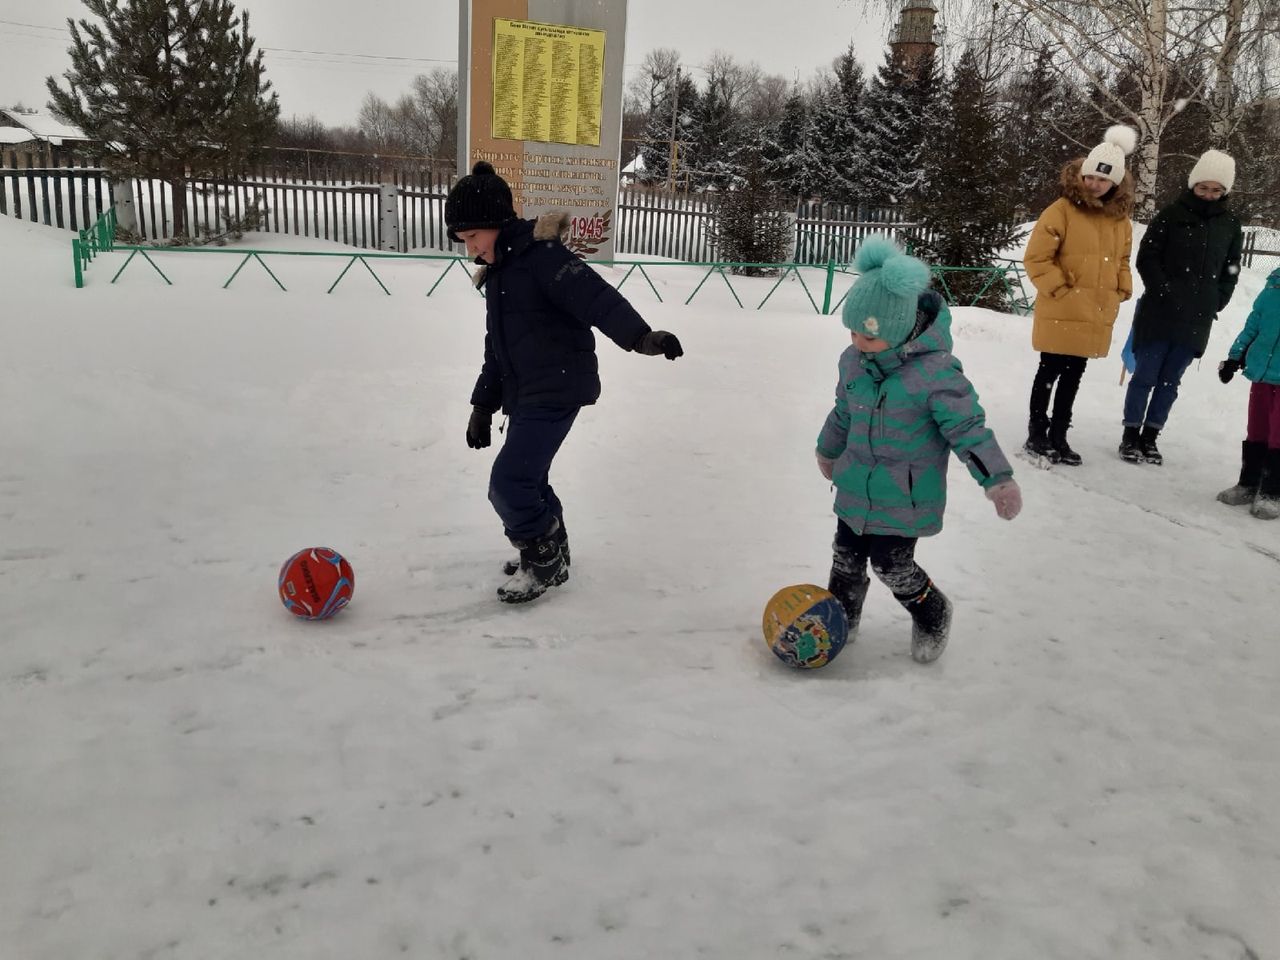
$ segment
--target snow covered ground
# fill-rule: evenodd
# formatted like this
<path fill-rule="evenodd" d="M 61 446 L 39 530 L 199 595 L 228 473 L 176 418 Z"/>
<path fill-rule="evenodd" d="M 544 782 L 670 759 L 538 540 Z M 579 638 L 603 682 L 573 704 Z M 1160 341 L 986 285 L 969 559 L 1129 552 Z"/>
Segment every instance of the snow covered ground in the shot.
<path fill-rule="evenodd" d="M 470 451 L 462 438 L 483 339 L 482 303 L 458 276 L 426 300 L 422 265 L 382 265 L 392 298 L 357 268 L 327 297 L 339 260 L 273 260 L 287 295 L 254 263 L 224 292 L 231 258 L 166 256 L 171 288 L 139 261 L 111 287 L 122 253 L 93 264 L 86 290 L 72 289 L 68 233 L 0 219 L 0 815 L 0 956 L 8 960 L 321 960 L 560 958 L 949 958 L 1220 960 L 1280 957 L 1280 529 L 1213 501 L 1237 474 L 1247 383 L 1218 384 L 1214 371 L 1264 278 L 1248 271 L 1162 437 L 1164 469 L 1119 462 L 1121 316 L 1113 358 L 1089 364 L 1072 439 L 1086 466 L 1040 473 L 1018 462 L 1026 511 L 1006 524 L 956 464 L 945 532 L 921 544 L 919 559 L 958 605 L 950 649 L 932 668 L 909 660 L 907 617 L 875 583 L 859 640 L 822 672 L 788 672 L 762 643 L 759 614 L 775 589 L 825 579 L 834 519 L 812 452 L 847 336 L 835 317 L 817 317 L 792 281 L 761 311 L 738 309 L 721 283 L 687 307 L 658 303 L 638 277 L 625 288 L 653 325 L 678 332 L 688 354 L 676 364 L 601 347 L 604 398 L 581 416 L 553 472 L 573 541 L 573 579 L 537 604 L 510 609 L 493 597 L 508 548 L 484 495 L 493 450 Z M 956 342 L 1007 452 L 1019 447 L 1034 364 L 1027 319 L 959 309 Z M 339 548 L 357 572 L 354 602 L 331 623 L 293 621 L 274 594 L 279 563 L 309 544 Z M 741 281 L 758 303 L 772 281 Z"/>

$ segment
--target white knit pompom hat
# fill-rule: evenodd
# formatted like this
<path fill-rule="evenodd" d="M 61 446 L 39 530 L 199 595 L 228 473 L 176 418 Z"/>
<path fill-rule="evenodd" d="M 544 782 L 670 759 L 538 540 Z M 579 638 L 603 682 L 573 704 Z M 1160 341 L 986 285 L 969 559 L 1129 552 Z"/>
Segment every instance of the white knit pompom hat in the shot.
<path fill-rule="evenodd" d="M 1230 155 L 1221 151 L 1210 149 L 1201 155 L 1189 174 L 1187 187 L 1193 187 L 1199 182 L 1213 181 L 1221 184 L 1227 194 L 1231 191 L 1235 177 L 1235 161 Z"/>
<path fill-rule="evenodd" d="M 1081 169 L 1081 176 L 1093 175 L 1107 178 L 1117 185 L 1122 182 L 1125 172 L 1125 156 L 1133 152 L 1136 146 L 1137 134 L 1133 128 L 1123 125 L 1109 127 L 1104 136 L 1104 141 L 1093 149 L 1086 158 Z"/>

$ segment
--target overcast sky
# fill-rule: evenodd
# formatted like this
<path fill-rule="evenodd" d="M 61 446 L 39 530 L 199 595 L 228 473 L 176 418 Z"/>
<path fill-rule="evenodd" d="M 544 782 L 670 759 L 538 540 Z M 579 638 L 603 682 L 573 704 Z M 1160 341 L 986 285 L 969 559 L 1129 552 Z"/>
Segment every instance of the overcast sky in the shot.
<path fill-rule="evenodd" d="M 362 99 L 369 90 L 390 101 L 408 91 L 412 76 L 436 66 L 456 67 L 458 10 L 457 0 L 247 0 L 236 7 L 250 12 L 251 31 L 266 52 L 268 75 L 280 97 L 283 116 L 313 114 L 329 125 L 353 124 Z M 861 0 L 737 0 L 629 0 L 626 45 L 628 80 L 649 50 L 662 46 L 678 49 L 687 64 L 697 66 L 716 50 L 725 50 L 744 62 L 755 61 L 768 72 L 806 80 L 852 42 L 869 73 L 881 62 L 886 36 L 883 18 Z M 80 0 L 0 0 L 0 105 L 45 106 L 44 76 L 61 74 L 68 66 L 66 19 L 89 16 Z"/>

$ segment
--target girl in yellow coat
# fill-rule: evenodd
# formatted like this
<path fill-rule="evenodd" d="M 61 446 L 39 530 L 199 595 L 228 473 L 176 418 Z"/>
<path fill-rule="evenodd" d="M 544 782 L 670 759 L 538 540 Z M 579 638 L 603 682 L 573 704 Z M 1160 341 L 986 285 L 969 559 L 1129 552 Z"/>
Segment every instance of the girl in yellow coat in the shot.
<path fill-rule="evenodd" d="M 1125 155 L 1133 151 L 1137 137 L 1131 127 L 1113 126 L 1086 158 L 1068 163 L 1061 173 L 1062 196 L 1044 211 L 1033 229 L 1024 259 L 1025 270 L 1038 292 L 1034 310 L 1033 347 L 1042 354 L 1031 392 L 1027 452 L 1055 463 L 1079 465 L 1082 459 L 1066 442 L 1074 402 L 1088 359 L 1107 357 L 1119 304 L 1132 296 L 1132 279 L 1129 264 L 1132 242 L 1133 179 L 1125 170 Z M 1057 383 L 1051 417 L 1048 408 Z"/>

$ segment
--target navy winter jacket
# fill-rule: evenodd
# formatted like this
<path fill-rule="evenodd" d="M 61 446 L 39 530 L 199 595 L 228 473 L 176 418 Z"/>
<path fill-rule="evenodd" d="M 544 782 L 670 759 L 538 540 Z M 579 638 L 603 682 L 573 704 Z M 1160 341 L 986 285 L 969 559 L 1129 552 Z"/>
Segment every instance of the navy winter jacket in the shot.
<path fill-rule="evenodd" d="M 509 414 L 528 409 L 571 409 L 596 402 L 601 392 L 593 326 L 628 351 L 650 328 L 623 296 L 566 247 L 561 239 L 568 226 L 569 214 L 557 212 L 542 215 L 536 220 L 513 220 L 502 226 L 495 247 L 496 263 L 477 272 L 476 284 L 484 288 L 487 314 L 484 363 L 471 397 L 472 405 L 491 412 L 501 408 Z"/>

